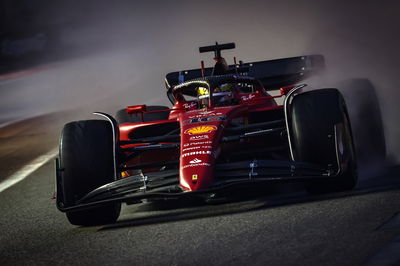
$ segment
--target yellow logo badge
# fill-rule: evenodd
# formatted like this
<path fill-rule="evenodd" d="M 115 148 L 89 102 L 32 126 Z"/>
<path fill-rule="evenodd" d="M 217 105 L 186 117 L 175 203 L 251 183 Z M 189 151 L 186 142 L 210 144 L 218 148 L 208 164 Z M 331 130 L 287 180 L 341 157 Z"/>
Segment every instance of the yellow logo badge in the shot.
<path fill-rule="evenodd" d="M 198 127 L 193 127 L 188 129 L 183 133 L 187 134 L 192 135 L 208 133 L 215 131 L 217 129 L 216 126 L 196 126 Z"/>
<path fill-rule="evenodd" d="M 197 181 L 198 177 L 197 173 L 196 175 L 195 173 L 193 176 L 192 174 L 192 179 L 193 181 Z"/>

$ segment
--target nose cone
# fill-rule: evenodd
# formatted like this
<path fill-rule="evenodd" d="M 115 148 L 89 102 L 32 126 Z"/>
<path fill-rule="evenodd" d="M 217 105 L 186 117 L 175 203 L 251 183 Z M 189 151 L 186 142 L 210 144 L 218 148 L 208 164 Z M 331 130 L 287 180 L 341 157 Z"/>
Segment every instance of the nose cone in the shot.
<path fill-rule="evenodd" d="M 194 155 L 189 159 L 181 159 L 180 179 L 180 183 L 182 187 L 186 190 L 190 191 L 194 191 L 208 188 L 212 182 L 214 177 L 213 168 L 215 161 L 215 159 L 212 154 L 208 154 L 208 151 L 199 151 L 198 154 Z"/>
<path fill-rule="evenodd" d="M 196 123 L 185 125 L 181 127 L 181 146 L 180 169 L 180 184 L 186 191 L 193 191 L 207 188 L 212 183 L 214 176 L 214 167 L 216 156 L 216 150 L 219 146 L 219 141 L 221 128 L 221 121 L 211 121 L 213 122 L 201 123 Z"/>
<path fill-rule="evenodd" d="M 230 107 L 222 107 L 211 109 L 194 110 L 183 113 L 179 116 L 181 127 L 180 166 L 180 186 L 187 191 L 194 191 L 208 188 L 214 182 L 214 166 L 221 149 L 220 145 L 220 141 L 229 116 L 233 113 L 234 115 L 242 110 L 237 107 Z"/>

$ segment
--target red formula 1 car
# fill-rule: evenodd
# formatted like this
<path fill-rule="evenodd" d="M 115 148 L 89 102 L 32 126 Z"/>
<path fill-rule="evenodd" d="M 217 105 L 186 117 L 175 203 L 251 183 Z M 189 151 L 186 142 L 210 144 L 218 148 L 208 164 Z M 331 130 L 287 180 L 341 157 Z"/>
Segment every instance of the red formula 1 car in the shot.
<path fill-rule="evenodd" d="M 356 162 L 351 129 L 344 99 L 337 89 L 323 89 L 301 92 L 306 84 L 294 85 L 323 66 L 323 56 L 315 55 L 247 63 L 239 62 L 229 66 L 221 55 L 221 50 L 235 48 L 235 43 L 217 44 L 200 48 L 200 52 L 214 52 L 215 66 L 205 69 L 203 61 L 200 69 L 173 72 L 166 76 L 167 94 L 173 108 L 141 105 L 129 106 L 117 113 L 116 118 L 104 113 L 99 113 L 105 120 L 76 121 L 66 124 L 62 132 L 60 144 L 60 154 L 56 162 L 57 208 L 65 213 L 71 223 L 77 225 L 90 225 L 117 221 L 122 201 L 128 204 L 138 203 L 145 199 L 184 199 L 190 197 L 200 197 L 206 199 L 231 191 L 272 182 L 304 181 L 308 192 L 315 193 L 353 189 L 357 181 Z"/>

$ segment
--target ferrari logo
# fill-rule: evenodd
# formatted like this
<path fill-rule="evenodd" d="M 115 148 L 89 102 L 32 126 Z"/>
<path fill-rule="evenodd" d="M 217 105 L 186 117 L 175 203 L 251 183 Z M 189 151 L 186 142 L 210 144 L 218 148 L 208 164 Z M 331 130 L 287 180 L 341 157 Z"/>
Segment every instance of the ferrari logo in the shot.
<path fill-rule="evenodd" d="M 195 174 L 193 175 L 192 176 L 192 181 L 197 181 L 198 177 L 198 176 L 199 175 Z"/>
<path fill-rule="evenodd" d="M 187 134 L 192 135 L 208 133 L 215 131 L 217 129 L 216 126 L 196 126 L 198 127 L 193 127 L 188 129 L 183 133 Z"/>

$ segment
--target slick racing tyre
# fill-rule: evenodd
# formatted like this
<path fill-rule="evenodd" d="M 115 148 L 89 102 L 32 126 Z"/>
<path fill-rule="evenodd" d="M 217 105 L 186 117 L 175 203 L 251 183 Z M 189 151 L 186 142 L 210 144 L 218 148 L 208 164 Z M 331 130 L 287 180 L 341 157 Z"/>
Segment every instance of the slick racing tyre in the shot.
<path fill-rule="evenodd" d="M 116 120 L 118 124 L 127 123 L 133 123 L 142 122 L 142 119 L 141 114 L 128 114 L 125 109 L 120 109 L 116 114 Z M 151 114 L 144 113 L 143 116 L 144 121 L 143 122 L 155 121 L 160 120 L 167 120 L 169 116 L 169 112 L 159 112 L 155 113 L 149 113 Z M 153 111 L 169 109 L 169 107 L 165 106 L 148 106 L 146 107 L 147 111 Z"/>
<path fill-rule="evenodd" d="M 114 181 L 113 144 L 113 137 L 111 125 L 108 121 L 98 120 L 89 120 L 72 122 L 65 125 L 62 132 L 60 142 L 60 169 L 62 169 L 58 183 L 58 187 L 62 189 L 57 193 L 64 207 L 70 207 L 76 205 L 78 200 L 94 189 L 108 183 Z M 120 202 L 116 204 L 112 203 L 107 205 L 90 209 L 71 212 L 66 212 L 66 215 L 71 224 L 78 225 L 95 225 L 115 222 L 119 217 L 121 206 Z"/>
<path fill-rule="evenodd" d="M 309 193 L 323 193 L 350 190 L 354 188 L 357 182 L 357 173 L 356 160 L 351 128 L 345 102 L 340 92 L 336 89 L 320 89 L 299 94 L 293 97 L 290 111 L 291 117 L 290 121 L 291 125 L 291 139 L 294 157 L 295 161 L 302 161 L 317 164 L 328 169 L 335 169 L 338 174 L 334 176 L 307 182 L 306 187 Z"/>

